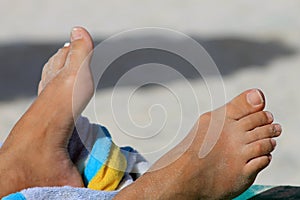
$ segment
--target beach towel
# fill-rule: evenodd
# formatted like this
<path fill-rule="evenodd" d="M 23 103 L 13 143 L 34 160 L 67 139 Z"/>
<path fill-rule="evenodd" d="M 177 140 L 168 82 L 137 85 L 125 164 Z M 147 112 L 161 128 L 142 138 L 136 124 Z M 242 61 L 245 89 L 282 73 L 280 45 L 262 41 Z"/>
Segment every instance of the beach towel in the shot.
<path fill-rule="evenodd" d="M 86 188 L 76 188 L 68 186 L 60 187 L 39 187 L 26 189 L 3 198 L 3 200 L 34 200 L 39 199 L 50 200 L 56 200 L 60 199 L 69 200 L 91 200 L 95 199 L 110 200 L 123 188 L 127 186 L 133 182 L 149 168 L 149 164 L 137 151 L 130 147 L 124 147 L 120 148 L 114 144 L 108 130 L 103 126 L 95 124 L 91 124 L 87 118 L 80 117 L 76 123 L 76 128 L 73 133 L 69 143 L 68 149 L 71 159 L 75 164 L 82 175 Z M 254 199 L 258 200 L 267 199 L 300 199 L 300 187 L 281 186 L 253 185 L 242 194 L 233 200 L 239 200 Z"/>
<path fill-rule="evenodd" d="M 113 143 L 111 136 L 106 128 L 97 124 L 91 124 L 88 119 L 84 117 L 80 117 L 76 122 L 76 126 L 70 139 L 68 149 L 70 157 L 73 162 L 77 167 L 82 176 L 86 188 L 58 187 L 30 188 L 8 196 L 2 199 L 9 200 L 16 200 L 20 199 L 24 200 L 43 199 L 89 199 L 87 198 L 93 199 L 97 197 L 97 199 L 111 199 L 117 192 L 119 190 L 127 186 L 133 182 L 146 171 L 150 167 L 148 162 L 137 151 L 130 147 L 119 147 Z"/>

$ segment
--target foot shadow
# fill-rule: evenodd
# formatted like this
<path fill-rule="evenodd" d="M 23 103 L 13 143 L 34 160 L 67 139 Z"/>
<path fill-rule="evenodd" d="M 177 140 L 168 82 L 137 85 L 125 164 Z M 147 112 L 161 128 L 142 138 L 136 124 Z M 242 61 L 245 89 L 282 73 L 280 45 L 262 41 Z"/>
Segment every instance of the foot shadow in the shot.
<path fill-rule="evenodd" d="M 60 41 L 56 43 L 35 44 L 29 43 L 20 43 L 9 45 L 0 45 L 0 97 L 0 101 L 8 101 L 16 98 L 25 97 L 31 97 L 35 96 L 43 65 L 47 62 L 48 58 L 53 55 L 62 44 Z M 225 76 L 244 68 L 255 67 L 263 67 L 273 60 L 282 57 L 290 56 L 296 53 L 295 50 L 278 41 L 259 41 L 248 39 L 227 38 L 205 39 L 197 37 L 192 37 L 198 42 L 207 50 L 217 65 L 221 74 Z M 201 78 L 187 61 L 169 52 L 164 52 L 157 50 L 145 49 L 147 50 L 134 51 L 120 57 L 111 64 L 104 73 L 99 89 L 114 86 L 121 76 L 126 72 L 135 66 L 149 62 L 154 62 L 167 65 L 177 70 L 187 78 L 192 79 Z M 172 77 L 160 77 L 166 81 L 173 81 Z M 130 81 L 122 84 L 131 85 Z M 95 43 L 96 44 L 103 40 L 97 40 Z M 147 74 L 141 74 L 141 76 L 147 76 Z M 159 74 L 154 75 L 159 78 Z"/>

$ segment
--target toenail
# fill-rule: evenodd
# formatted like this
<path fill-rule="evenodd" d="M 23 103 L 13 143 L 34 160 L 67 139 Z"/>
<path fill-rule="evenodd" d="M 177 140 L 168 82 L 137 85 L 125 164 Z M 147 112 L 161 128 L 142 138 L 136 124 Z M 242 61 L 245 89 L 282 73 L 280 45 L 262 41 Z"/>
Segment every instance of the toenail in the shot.
<path fill-rule="evenodd" d="M 272 113 L 268 112 L 266 112 L 267 117 L 270 122 L 273 121 L 274 118 L 273 117 Z"/>
<path fill-rule="evenodd" d="M 67 41 L 64 45 L 64 47 L 69 47 L 70 45 L 69 41 L 68 43 Z"/>
<path fill-rule="evenodd" d="M 76 27 L 72 29 L 71 36 L 71 42 L 77 40 L 81 39 L 82 37 L 81 29 L 80 29 Z"/>
<path fill-rule="evenodd" d="M 256 106 L 260 105 L 264 102 L 263 98 L 258 90 L 253 90 L 247 94 L 247 100 L 251 105 Z"/>
<path fill-rule="evenodd" d="M 276 146 L 276 140 L 272 139 L 271 138 L 271 143 L 274 149 Z"/>
<path fill-rule="evenodd" d="M 273 160 L 272 159 L 272 155 L 271 154 L 269 155 L 268 156 L 269 161 Z"/>
<path fill-rule="evenodd" d="M 276 133 L 278 133 L 282 131 L 281 125 L 277 124 L 276 123 L 275 128 Z"/>

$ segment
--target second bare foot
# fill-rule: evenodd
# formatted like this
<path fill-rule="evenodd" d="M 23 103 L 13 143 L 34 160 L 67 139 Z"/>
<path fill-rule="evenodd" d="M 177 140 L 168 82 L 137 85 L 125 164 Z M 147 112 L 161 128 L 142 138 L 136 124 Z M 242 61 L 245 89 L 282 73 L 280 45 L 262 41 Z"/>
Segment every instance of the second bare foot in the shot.
<path fill-rule="evenodd" d="M 196 127 L 192 130 L 184 141 L 164 156 L 153 166 L 159 169 L 147 173 L 130 186 L 119 193 L 116 199 L 136 199 L 134 198 L 146 199 L 230 199 L 240 194 L 251 185 L 260 171 L 269 165 L 271 158 L 270 153 L 274 150 L 276 143 L 273 137 L 278 137 L 281 133 L 281 127 L 277 124 L 272 124 L 273 120 L 272 114 L 263 110 L 265 105 L 263 94 L 258 90 L 254 89 L 243 93 L 221 108 L 203 115 L 199 119 Z M 212 120 L 222 121 L 225 112 L 225 121 L 216 144 L 207 155 L 203 158 L 199 156 L 200 149 L 206 141 L 204 139 L 207 133 Z M 182 145 L 192 138 L 192 142 L 187 150 L 182 154 Z"/>

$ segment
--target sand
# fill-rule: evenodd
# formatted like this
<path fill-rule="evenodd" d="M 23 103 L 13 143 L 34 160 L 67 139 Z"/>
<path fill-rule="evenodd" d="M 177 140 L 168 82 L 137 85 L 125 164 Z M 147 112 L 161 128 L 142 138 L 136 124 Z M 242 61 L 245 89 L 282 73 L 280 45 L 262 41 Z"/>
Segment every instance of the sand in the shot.
<path fill-rule="evenodd" d="M 277 122 L 282 124 L 284 131 L 282 136 L 277 140 L 278 146 L 273 155 L 273 160 L 270 166 L 260 174 L 255 183 L 260 184 L 283 184 L 300 185 L 299 131 L 300 112 L 300 95 L 298 91 L 300 80 L 297 76 L 300 72 L 300 34 L 299 1 L 239 1 L 235 0 L 209 1 L 160 1 L 156 0 L 149 2 L 133 0 L 101 2 L 94 0 L 88 4 L 84 1 L 42 1 L 35 0 L 23 1 L 11 0 L 0 2 L 0 58 L 6 62 L 0 64 L 0 126 L 0 141 L 4 141 L 12 126 L 35 98 L 34 91 L 38 82 L 42 65 L 58 46 L 68 39 L 69 30 L 75 25 L 81 25 L 87 27 L 98 41 L 102 40 L 111 35 L 127 29 L 149 26 L 154 26 L 175 29 L 191 36 L 201 42 L 216 62 L 222 74 L 225 87 L 226 100 L 229 100 L 239 93 L 246 89 L 255 87 L 260 88 L 265 92 L 267 99 L 267 110 L 272 111 Z M 132 120 L 141 125 L 147 125 L 150 121 L 148 110 L 153 99 L 164 102 L 168 109 L 167 119 L 170 127 L 176 127 L 179 118 L 194 120 L 188 113 L 181 114 L 178 110 L 178 103 L 168 96 L 162 88 L 146 88 L 136 94 L 133 103 Z M 98 92 L 95 102 L 98 120 L 108 127 L 116 140 L 120 142 L 125 134 L 117 127 L 116 122 L 110 114 L 110 107 L 106 105 L 110 100 L 112 90 L 108 83 L 106 88 Z M 197 79 L 190 80 L 198 91 L 203 94 L 200 101 L 200 113 L 211 109 L 211 100 L 204 82 Z M 133 144 L 136 148 L 149 153 L 151 148 L 158 148 L 154 145 L 168 144 L 170 133 L 161 137 L 160 144 L 146 145 L 142 142 L 137 142 Z M 186 91 L 186 85 L 183 81 L 169 80 L 169 86 L 180 90 L 183 95 Z M 129 85 L 122 88 L 118 94 L 121 99 L 134 89 Z M 155 117 L 159 117 L 162 111 L 158 108 L 150 113 Z M 130 124 L 122 123 L 121 130 L 132 130 Z M 193 111 L 193 105 L 185 107 L 189 111 Z M 87 111 L 88 116 L 93 116 L 93 111 Z M 151 133 L 152 129 L 148 128 L 145 134 Z"/>

